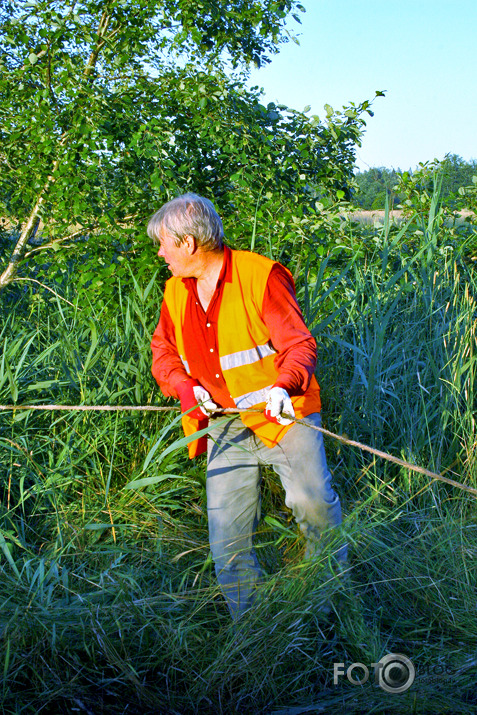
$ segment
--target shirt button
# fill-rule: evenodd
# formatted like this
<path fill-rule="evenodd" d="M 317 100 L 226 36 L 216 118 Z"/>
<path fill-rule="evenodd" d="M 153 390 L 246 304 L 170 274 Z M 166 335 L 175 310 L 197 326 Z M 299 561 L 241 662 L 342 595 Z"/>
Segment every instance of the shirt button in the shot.
<path fill-rule="evenodd" d="M 216 378 L 219 378 L 221 376 L 218 374 L 216 374 Z"/>
<path fill-rule="evenodd" d="M 206 326 L 209 327 L 210 327 L 211 324 L 209 323 L 208 322 Z"/>
<path fill-rule="evenodd" d="M 210 352 L 214 352 L 214 349 L 212 348 L 211 347 Z"/>

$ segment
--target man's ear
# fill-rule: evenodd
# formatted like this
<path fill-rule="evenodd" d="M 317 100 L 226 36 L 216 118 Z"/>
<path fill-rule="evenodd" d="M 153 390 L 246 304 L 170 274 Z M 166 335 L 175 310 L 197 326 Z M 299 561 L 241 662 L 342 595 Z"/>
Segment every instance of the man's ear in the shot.
<path fill-rule="evenodd" d="M 193 255 L 195 253 L 197 249 L 197 245 L 196 240 L 194 236 L 189 234 L 186 234 L 183 238 L 182 243 L 186 248 L 189 254 L 189 255 Z"/>

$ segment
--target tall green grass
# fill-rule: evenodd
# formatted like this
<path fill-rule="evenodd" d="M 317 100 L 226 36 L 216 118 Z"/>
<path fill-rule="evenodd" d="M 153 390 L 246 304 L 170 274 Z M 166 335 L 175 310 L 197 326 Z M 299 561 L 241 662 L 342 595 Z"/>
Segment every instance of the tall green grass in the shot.
<path fill-rule="evenodd" d="M 257 536 L 258 555 L 268 574 L 258 605 L 234 628 L 215 582 L 207 538 L 204 461 L 188 462 L 175 414 L 139 413 L 16 413 L 0 413 L 0 452 L 4 475 L 0 489 L 0 635 L 2 647 L 0 699 L 4 713 L 279 713 L 467 713 L 476 711 L 477 628 L 475 623 L 477 531 L 473 496 L 327 440 L 328 455 L 346 515 L 344 529 L 351 549 L 347 580 L 330 577 L 327 561 L 333 542 L 317 563 L 302 564 L 303 541 L 283 503 L 282 489 L 271 472 L 264 472 L 263 517 Z M 472 263 L 434 220 L 415 218 L 397 228 L 387 224 L 369 234 L 350 226 L 346 242 L 331 242 L 327 258 L 308 259 L 307 279 L 299 281 L 299 296 L 318 345 L 318 375 L 322 390 L 326 426 L 476 487 L 475 376 L 476 283 Z M 158 317 L 162 283 L 150 275 L 115 286 L 109 302 L 90 299 L 87 288 L 76 293 L 73 272 L 68 283 L 54 286 L 57 296 L 28 287 L 24 293 L 2 295 L 0 403 L 157 404 L 163 400 L 150 375 L 149 339 Z M 390 651 L 410 656 L 417 670 L 416 683 L 403 695 L 387 693 L 371 682 L 358 688 L 344 679 L 333 685 L 334 662 L 371 664 Z M 333 604 L 330 618 L 319 609 L 325 597 Z M 448 676 L 431 679 L 445 667 Z"/>
<path fill-rule="evenodd" d="M 374 248 L 364 256 L 359 236 L 340 248 L 340 260 L 328 256 L 316 271 L 309 265 L 309 280 L 303 290 L 304 311 L 318 344 L 318 370 L 324 386 L 328 418 L 336 428 L 394 452 L 406 459 L 427 465 L 435 471 L 451 468 L 471 484 L 476 477 L 473 455 L 475 448 L 476 299 L 477 283 L 472 263 L 463 257 L 462 247 L 446 245 L 446 235 L 441 226 L 434 227 L 432 214 L 425 231 L 418 229 L 414 220 L 393 231 L 389 224 L 374 234 Z"/>

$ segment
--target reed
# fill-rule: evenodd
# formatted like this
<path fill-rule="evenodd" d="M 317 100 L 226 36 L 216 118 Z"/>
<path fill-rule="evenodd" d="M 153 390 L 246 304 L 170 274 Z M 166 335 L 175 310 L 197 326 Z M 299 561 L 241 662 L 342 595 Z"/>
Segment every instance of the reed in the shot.
<path fill-rule="evenodd" d="M 264 471 L 263 518 L 256 537 L 259 557 L 268 575 L 257 606 L 234 629 L 218 591 L 208 548 L 203 460 L 188 462 L 176 417 L 167 413 L 43 413 L 22 411 L 0 414 L 0 452 L 4 478 L 0 490 L 0 636 L 2 644 L 0 699 L 4 713 L 273 713 L 283 715 L 318 712 L 475 713 L 476 624 L 475 619 L 476 557 L 475 498 L 329 440 L 326 447 L 346 516 L 343 529 L 351 548 L 346 577 L 330 574 L 327 560 L 337 545 L 331 540 L 316 563 L 302 564 L 303 541 L 283 503 L 282 491 L 272 472 Z M 306 275 L 299 282 L 299 296 L 318 345 L 318 376 L 322 386 L 325 426 L 476 487 L 475 380 L 476 282 L 471 263 L 440 222 L 434 217 L 412 217 L 398 227 L 389 222 L 369 230 L 350 227 L 347 242 L 331 243 L 324 260 L 309 258 Z M 57 296 L 31 285 L 2 294 L 0 400 L 22 403 L 149 404 L 165 402 L 150 378 L 149 339 L 158 316 L 160 284 L 152 273 L 119 282 L 103 304 L 76 290 L 74 280 L 52 286 Z M 371 682 L 358 688 L 343 678 L 333 685 L 333 663 L 375 663 L 388 651 L 410 656 L 417 671 L 415 684 L 403 695 L 389 694 Z M 331 602 L 331 616 L 322 612 L 323 601 Z"/>

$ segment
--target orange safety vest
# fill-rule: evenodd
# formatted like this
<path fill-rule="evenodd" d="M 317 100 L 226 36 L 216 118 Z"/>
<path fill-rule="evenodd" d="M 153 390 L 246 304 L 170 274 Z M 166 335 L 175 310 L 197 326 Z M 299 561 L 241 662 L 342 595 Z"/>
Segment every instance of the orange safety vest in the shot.
<path fill-rule="evenodd" d="M 232 250 L 232 280 L 224 283 L 217 328 L 218 346 L 221 369 L 231 397 L 238 409 L 251 408 L 264 408 L 268 391 L 277 380 L 278 374 L 274 363 L 277 352 L 272 345 L 269 332 L 261 317 L 263 301 L 269 274 L 275 262 L 256 253 Z M 187 357 L 184 346 L 183 329 L 188 292 L 181 278 L 173 277 L 166 282 L 164 297 L 169 313 L 174 324 L 177 350 L 187 372 L 189 373 Z M 272 447 L 276 445 L 292 425 L 277 425 L 267 420 L 262 412 L 254 413 L 241 413 L 242 422 L 256 434 L 266 446 Z M 320 391 L 316 379 L 313 375 L 310 384 L 304 395 L 291 398 L 297 419 L 321 410 Z M 189 436 L 198 430 L 198 421 L 186 415 L 182 419 L 184 433 Z M 189 455 L 192 459 L 198 452 L 198 441 L 189 443 Z"/>

